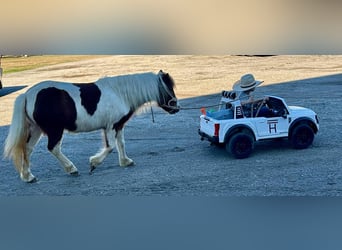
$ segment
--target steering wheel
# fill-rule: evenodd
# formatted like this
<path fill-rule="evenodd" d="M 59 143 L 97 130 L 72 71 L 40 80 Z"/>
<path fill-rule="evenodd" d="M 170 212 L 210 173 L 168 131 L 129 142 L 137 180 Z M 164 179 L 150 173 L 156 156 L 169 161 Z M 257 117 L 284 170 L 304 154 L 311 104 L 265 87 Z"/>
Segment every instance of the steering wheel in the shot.
<path fill-rule="evenodd" d="M 269 97 L 264 97 L 260 103 L 258 103 L 257 111 L 255 115 L 255 117 L 258 117 L 258 115 L 263 105 L 264 104 L 265 104 L 268 98 Z"/>

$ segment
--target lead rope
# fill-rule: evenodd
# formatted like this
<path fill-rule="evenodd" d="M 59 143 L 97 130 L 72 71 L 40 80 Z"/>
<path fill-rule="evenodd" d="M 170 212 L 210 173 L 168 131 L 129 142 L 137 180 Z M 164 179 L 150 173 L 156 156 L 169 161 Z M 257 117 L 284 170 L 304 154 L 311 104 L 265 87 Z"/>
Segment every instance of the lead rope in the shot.
<path fill-rule="evenodd" d="M 168 105 L 163 105 L 161 106 L 166 107 L 172 109 L 187 110 L 200 110 L 204 108 L 218 107 L 222 104 L 217 104 L 213 105 L 210 105 L 198 107 L 176 107 Z"/>
<path fill-rule="evenodd" d="M 217 105 L 212 105 L 197 107 L 181 107 L 178 109 L 183 110 L 193 110 L 197 109 L 200 110 L 204 108 L 218 107 L 221 105 L 219 104 L 215 104 Z"/>
<path fill-rule="evenodd" d="M 150 106 L 152 118 L 152 123 L 156 123 L 155 122 L 154 114 L 152 106 Z"/>
<path fill-rule="evenodd" d="M 160 75 L 159 78 L 159 79 L 168 95 L 172 97 L 171 100 L 169 100 L 168 104 L 167 104 L 161 105 L 163 106 L 171 109 L 186 110 L 201 110 L 202 114 L 204 109 L 205 110 L 207 108 L 214 107 L 218 107 L 222 104 L 211 105 L 198 107 L 180 107 L 176 107 L 169 105 L 169 104 L 171 101 L 175 101 L 178 102 L 177 98 L 173 96 L 169 89 L 168 88 L 163 81 Z M 153 124 L 155 122 L 153 109 L 151 105 L 151 110 L 152 120 Z"/>
<path fill-rule="evenodd" d="M 212 105 L 197 107 L 182 107 L 176 108 L 172 106 L 167 105 L 163 105 L 163 106 L 167 107 L 171 109 L 188 110 L 199 110 L 203 111 L 202 110 L 207 108 L 216 107 L 220 106 L 220 104 L 215 104 L 217 105 Z M 154 107 L 150 106 L 152 121 L 152 123 L 155 123 L 155 120 L 153 108 Z"/>

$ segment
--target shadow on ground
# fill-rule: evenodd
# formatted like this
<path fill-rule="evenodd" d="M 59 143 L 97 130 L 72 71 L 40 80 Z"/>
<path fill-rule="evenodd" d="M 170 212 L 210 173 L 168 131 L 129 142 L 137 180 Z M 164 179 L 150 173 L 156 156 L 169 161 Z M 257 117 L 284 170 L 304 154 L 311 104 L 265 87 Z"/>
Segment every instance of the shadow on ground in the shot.
<path fill-rule="evenodd" d="M 0 97 L 5 96 L 9 94 L 13 93 L 22 89 L 26 87 L 27 87 L 27 85 L 23 85 L 21 86 L 17 86 L 7 87 L 3 87 L 0 91 Z"/>

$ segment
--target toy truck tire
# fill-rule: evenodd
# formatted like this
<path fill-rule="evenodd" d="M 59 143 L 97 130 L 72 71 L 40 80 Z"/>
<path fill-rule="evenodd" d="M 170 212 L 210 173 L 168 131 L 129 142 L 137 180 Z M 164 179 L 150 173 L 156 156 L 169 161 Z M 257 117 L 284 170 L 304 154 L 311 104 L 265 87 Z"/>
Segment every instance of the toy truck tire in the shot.
<path fill-rule="evenodd" d="M 226 150 L 230 153 L 236 158 L 239 159 L 243 159 L 249 157 L 252 152 L 253 152 L 254 146 L 254 137 L 248 133 L 247 133 L 243 131 L 242 132 L 238 132 L 232 135 L 229 140 L 226 144 Z"/>
<path fill-rule="evenodd" d="M 313 129 L 307 124 L 305 123 L 301 123 L 299 124 L 293 128 L 290 139 L 290 141 L 292 145 L 295 149 L 304 149 L 308 147 L 312 144 L 314 137 L 314 133 Z"/>

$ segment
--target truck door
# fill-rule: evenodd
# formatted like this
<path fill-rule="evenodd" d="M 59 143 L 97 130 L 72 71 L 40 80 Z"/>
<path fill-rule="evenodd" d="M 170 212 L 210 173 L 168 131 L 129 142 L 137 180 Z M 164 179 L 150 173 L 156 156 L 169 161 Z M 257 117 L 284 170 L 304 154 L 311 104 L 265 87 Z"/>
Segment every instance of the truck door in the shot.
<path fill-rule="evenodd" d="M 283 136 L 281 135 L 287 136 L 288 128 L 288 122 L 286 118 L 280 117 L 275 117 L 269 118 L 261 117 L 259 118 L 255 118 L 257 131 L 260 138 L 261 137 L 266 137 Z"/>
<path fill-rule="evenodd" d="M 258 132 L 259 137 L 286 137 L 288 134 L 288 124 L 289 126 L 288 117 L 288 112 L 285 104 L 283 99 L 271 96 L 269 96 L 267 100 L 267 106 L 272 112 L 272 116 L 262 117 L 258 117 L 256 121 L 256 125 Z"/>

